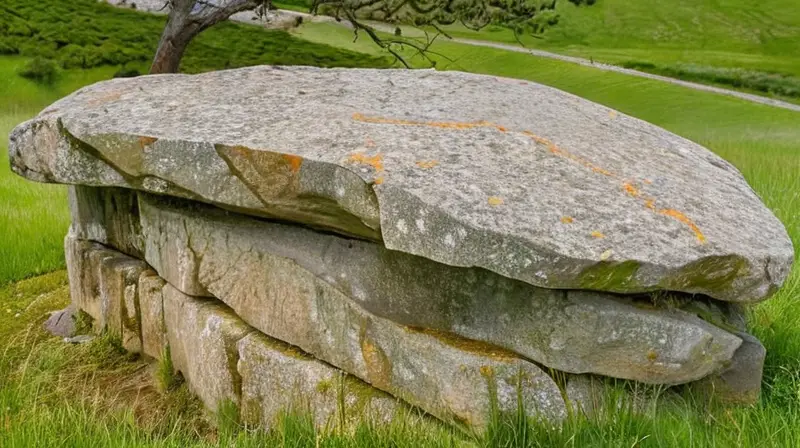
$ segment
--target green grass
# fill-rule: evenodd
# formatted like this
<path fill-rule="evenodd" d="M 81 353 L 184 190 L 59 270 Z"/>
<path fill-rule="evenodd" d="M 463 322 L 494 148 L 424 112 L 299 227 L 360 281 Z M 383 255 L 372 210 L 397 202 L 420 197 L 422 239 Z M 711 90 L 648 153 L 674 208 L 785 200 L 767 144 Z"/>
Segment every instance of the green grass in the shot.
<path fill-rule="evenodd" d="M 44 86 L 18 76 L 18 72 L 25 63 L 25 58 L 0 56 L 0 92 L 0 157 L 0 249 L 0 285 L 29 276 L 54 270 L 63 266 L 63 239 L 68 226 L 69 218 L 66 206 L 66 189 L 62 186 L 39 184 L 27 181 L 10 172 L 7 155 L 7 136 L 14 126 L 33 116 L 50 103 L 82 86 L 104 79 L 110 78 L 114 71 L 113 66 L 82 71 L 70 70 L 54 85 Z"/>

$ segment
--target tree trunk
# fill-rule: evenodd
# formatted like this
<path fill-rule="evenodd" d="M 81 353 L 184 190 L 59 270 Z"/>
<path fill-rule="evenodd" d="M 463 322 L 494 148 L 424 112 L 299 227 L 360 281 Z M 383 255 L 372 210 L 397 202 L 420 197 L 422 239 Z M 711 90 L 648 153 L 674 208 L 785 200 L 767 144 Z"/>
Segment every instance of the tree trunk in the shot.
<path fill-rule="evenodd" d="M 178 73 L 181 60 L 189 43 L 201 30 L 197 23 L 191 19 L 191 11 L 195 0 L 181 0 L 172 2 L 166 25 L 164 29 L 150 70 L 150 74 L 173 73 Z"/>
<path fill-rule="evenodd" d="M 215 24 L 225 20 L 233 14 L 238 12 L 252 9 L 265 4 L 264 0 L 234 0 L 216 6 L 211 2 L 199 2 L 199 0 L 173 0 L 168 2 L 170 10 L 167 22 L 163 32 L 150 70 L 150 74 L 171 73 L 178 73 L 180 62 L 191 40 L 203 30 Z M 197 9 L 198 5 L 202 4 L 203 8 Z"/>
<path fill-rule="evenodd" d="M 150 74 L 174 73 L 178 72 L 181 60 L 188 45 L 196 33 L 184 29 L 175 34 L 168 33 L 169 29 L 165 29 L 160 41 L 152 64 L 150 70 Z"/>

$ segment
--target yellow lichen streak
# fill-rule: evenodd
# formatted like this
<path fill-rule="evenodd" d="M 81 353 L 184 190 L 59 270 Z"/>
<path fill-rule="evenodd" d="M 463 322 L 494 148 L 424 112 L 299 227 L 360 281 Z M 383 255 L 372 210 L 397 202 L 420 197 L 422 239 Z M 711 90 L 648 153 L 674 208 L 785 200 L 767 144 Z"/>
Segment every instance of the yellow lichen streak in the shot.
<path fill-rule="evenodd" d="M 702 244 L 706 243 L 706 237 L 697 225 L 689 218 L 685 215 L 679 211 L 672 209 L 659 209 L 657 213 L 664 215 L 669 216 L 685 224 L 694 232 L 696 237 L 698 241 Z"/>
<path fill-rule="evenodd" d="M 488 204 L 492 206 L 498 206 L 503 204 L 504 202 L 505 201 L 501 198 L 496 196 L 490 196 L 488 199 Z"/>
<path fill-rule="evenodd" d="M 434 160 L 418 160 L 420 161 L 416 161 L 416 164 L 419 168 L 424 169 L 430 169 L 438 165 L 439 163 L 438 161 Z"/>

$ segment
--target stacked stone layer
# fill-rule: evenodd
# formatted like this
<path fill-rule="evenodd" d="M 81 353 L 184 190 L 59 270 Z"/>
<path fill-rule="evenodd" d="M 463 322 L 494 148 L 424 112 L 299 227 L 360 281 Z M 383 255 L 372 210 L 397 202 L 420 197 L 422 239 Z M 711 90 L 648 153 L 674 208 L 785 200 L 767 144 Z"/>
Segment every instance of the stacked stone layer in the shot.
<path fill-rule="evenodd" d="M 246 420 L 269 425 L 279 409 L 306 401 L 319 424 L 367 413 L 384 420 L 410 405 L 443 420 L 482 428 L 493 410 L 515 411 L 521 404 L 533 418 L 559 421 L 576 409 L 588 412 L 597 378 L 608 377 L 665 385 L 695 383 L 733 401 L 752 402 L 758 397 L 764 350 L 745 330 L 743 304 L 766 299 L 782 284 L 791 266 L 794 251 L 784 229 L 732 166 L 695 144 L 653 126 L 555 90 L 525 82 L 454 73 L 259 67 L 194 76 L 159 76 L 99 83 L 61 100 L 11 133 L 10 158 L 15 172 L 37 181 L 69 183 L 73 225 L 65 243 L 74 304 L 94 318 L 97 328 L 118 335 L 127 349 L 157 359 L 169 353 L 173 364 L 212 411 L 225 400 L 237 404 Z"/>

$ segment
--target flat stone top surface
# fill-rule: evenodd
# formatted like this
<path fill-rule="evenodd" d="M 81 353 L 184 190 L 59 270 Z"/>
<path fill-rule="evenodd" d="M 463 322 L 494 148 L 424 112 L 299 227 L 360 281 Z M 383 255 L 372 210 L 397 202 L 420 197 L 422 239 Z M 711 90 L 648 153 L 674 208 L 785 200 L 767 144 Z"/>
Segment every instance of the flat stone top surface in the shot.
<path fill-rule="evenodd" d="M 387 247 L 457 266 L 478 266 L 543 287 L 591 289 L 630 293 L 663 289 L 705 294 L 728 301 L 756 301 L 768 297 L 787 278 L 794 252 L 784 227 L 763 204 L 732 165 L 698 145 L 655 126 L 575 96 L 531 82 L 454 72 L 261 67 L 192 75 L 165 75 L 113 80 L 89 86 L 58 102 L 12 133 L 10 152 L 14 170 L 35 180 L 102 185 L 121 185 L 203 200 L 240 211 L 291 220 L 382 241 Z M 123 176 L 119 179 L 55 150 L 57 140 L 103 161 Z M 59 128 L 57 138 L 43 136 L 46 129 Z"/>

